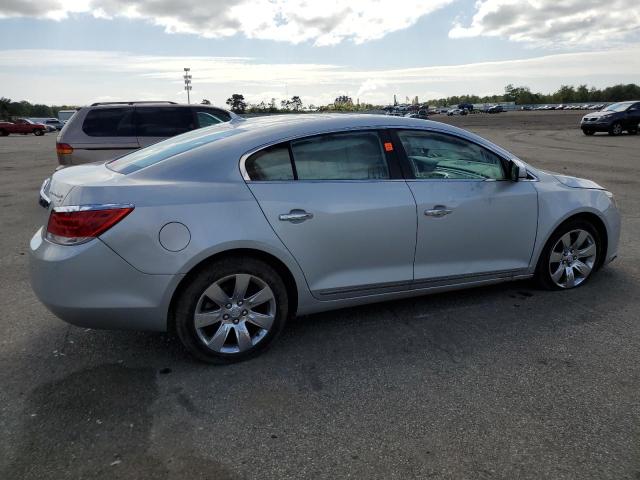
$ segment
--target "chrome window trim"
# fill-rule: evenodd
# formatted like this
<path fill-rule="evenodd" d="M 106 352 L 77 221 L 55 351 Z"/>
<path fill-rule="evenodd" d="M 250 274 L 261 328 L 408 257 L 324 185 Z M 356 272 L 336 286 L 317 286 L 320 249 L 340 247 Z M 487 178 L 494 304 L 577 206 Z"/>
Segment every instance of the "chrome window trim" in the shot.
<path fill-rule="evenodd" d="M 384 130 L 413 130 L 439 133 L 460 138 L 475 144 L 486 149 L 500 158 L 504 160 L 515 162 L 522 167 L 526 168 L 520 159 L 514 157 L 507 151 L 496 145 L 490 143 L 479 137 L 477 138 L 466 135 L 462 132 L 452 132 L 448 129 L 430 125 L 421 127 L 412 125 L 412 126 L 387 124 L 385 125 L 367 126 L 347 127 L 339 129 L 332 129 L 324 130 L 309 134 L 297 135 L 283 138 L 269 142 L 253 148 L 244 153 L 239 160 L 239 168 L 242 178 L 248 183 L 258 183 L 273 182 L 284 183 L 307 181 L 333 181 L 337 182 L 362 181 L 367 182 L 372 180 L 283 180 L 271 181 L 251 180 L 246 169 L 245 164 L 246 160 L 252 155 L 264 149 L 283 143 L 326 134 L 373 130 L 377 131 Z M 486 181 L 477 179 L 381 179 L 380 181 L 440 181 L 444 180 L 451 181 Z M 534 177 L 534 180 L 524 179 L 519 179 L 519 181 L 538 181 L 538 178 L 527 169 L 527 173 Z M 495 181 L 510 181 L 508 178 Z"/>
<path fill-rule="evenodd" d="M 53 210 L 56 213 L 66 213 L 86 211 L 94 211 L 114 209 L 136 208 L 133 204 L 128 203 L 118 204 L 115 203 L 111 204 L 92 204 L 80 205 L 62 206 L 54 207 Z"/>

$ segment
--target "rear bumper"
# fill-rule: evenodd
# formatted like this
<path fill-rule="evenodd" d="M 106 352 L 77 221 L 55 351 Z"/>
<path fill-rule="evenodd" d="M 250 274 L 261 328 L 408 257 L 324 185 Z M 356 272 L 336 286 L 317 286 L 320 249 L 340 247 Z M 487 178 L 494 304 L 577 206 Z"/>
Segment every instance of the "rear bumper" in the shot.
<path fill-rule="evenodd" d="M 32 288 L 39 299 L 51 312 L 64 321 L 78 326 L 91 328 L 163 331 L 167 330 L 167 315 L 172 294 L 183 275 L 150 275 L 139 272 L 98 239 L 76 246 L 60 246 L 44 240 L 41 228 L 32 238 L 30 244 L 30 275 Z"/>

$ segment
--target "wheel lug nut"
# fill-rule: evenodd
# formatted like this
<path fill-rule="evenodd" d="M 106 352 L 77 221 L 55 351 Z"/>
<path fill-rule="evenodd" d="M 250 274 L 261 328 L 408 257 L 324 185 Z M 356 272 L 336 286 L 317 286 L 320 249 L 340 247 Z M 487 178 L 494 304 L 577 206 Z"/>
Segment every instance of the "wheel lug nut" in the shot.
<path fill-rule="evenodd" d="M 243 301 L 241 300 L 239 301 L 238 302 L 239 307 L 240 306 L 243 305 Z"/>
<path fill-rule="evenodd" d="M 239 319 L 237 318 L 236 317 L 233 321 L 233 323 L 237 325 L 239 323 Z"/>
<path fill-rule="evenodd" d="M 243 316 L 245 316 L 249 313 L 248 312 L 247 310 L 243 310 L 242 313 Z"/>
<path fill-rule="evenodd" d="M 232 307 L 231 303 L 227 303 L 225 307 L 228 309 L 232 308 Z"/>
<path fill-rule="evenodd" d="M 229 315 L 228 314 L 224 314 L 223 317 L 224 321 L 225 320 L 229 319 Z"/>

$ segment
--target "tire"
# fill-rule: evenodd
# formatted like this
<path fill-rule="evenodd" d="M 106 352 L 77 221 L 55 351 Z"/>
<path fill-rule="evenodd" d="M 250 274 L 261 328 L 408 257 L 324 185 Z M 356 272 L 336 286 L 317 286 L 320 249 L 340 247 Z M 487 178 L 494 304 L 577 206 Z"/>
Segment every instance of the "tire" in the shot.
<path fill-rule="evenodd" d="M 174 318 L 177 334 L 188 351 L 198 359 L 211 364 L 227 364 L 249 359 L 264 351 L 280 334 L 288 317 L 288 293 L 282 278 L 269 264 L 255 258 L 230 257 L 210 263 L 195 273 L 177 299 Z M 237 285 L 248 284 L 244 295 L 235 295 Z M 196 326 L 196 312 L 202 321 Z M 257 302 L 251 307 L 252 298 Z"/>
<path fill-rule="evenodd" d="M 628 129 L 628 133 L 631 135 L 635 135 L 638 134 L 638 128 L 630 128 L 632 129 Z"/>
<path fill-rule="evenodd" d="M 9 132 L 5 130 L 0 130 L 0 136 L 8 136 L 9 134 Z"/>
<path fill-rule="evenodd" d="M 610 128 L 609 130 L 609 134 L 613 136 L 617 136 L 621 134 L 623 130 L 623 125 L 619 122 L 614 122 Z"/>
<path fill-rule="evenodd" d="M 536 280 L 541 287 L 548 290 L 564 290 L 579 287 L 588 281 L 600 264 L 600 259 L 603 254 L 601 238 L 597 230 L 590 222 L 582 220 L 573 220 L 565 223 L 556 229 L 547 242 L 540 256 L 536 270 Z M 565 255 L 564 250 L 570 250 L 569 254 Z M 571 275 L 567 274 L 570 267 Z"/>
<path fill-rule="evenodd" d="M 595 131 L 586 129 L 584 129 L 582 130 L 585 135 L 590 136 L 594 135 Z"/>
<path fill-rule="evenodd" d="M 40 136 L 44 135 L 44 130 L 40 129 L 34 130 L 34 135 L 39 136 Z"/>

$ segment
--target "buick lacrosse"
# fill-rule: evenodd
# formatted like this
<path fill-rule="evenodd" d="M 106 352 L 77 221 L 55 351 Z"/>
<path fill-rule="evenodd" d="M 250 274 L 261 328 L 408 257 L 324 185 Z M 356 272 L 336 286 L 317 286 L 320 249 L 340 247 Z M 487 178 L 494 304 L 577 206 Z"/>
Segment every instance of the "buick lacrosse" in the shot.
<path fill-rule="evenodd" d="M 76 166 L 59 170 L 42 185 L 40 203 L 47 208 L 48 220 L 30 241 L 30 278 L 36 295 L 56 316 L 79 327 L 175 331 L 190 352 L 206 362 L 223 363 L 245 359 L 262 351 L 279 335 L 289 317 L 337 308 L 532 277 L 546 288 L 562 290 L 582 286 L 598 268 L 616 258 L 621 221 L 612 194 L 592 181 L 537 170 L 496 145 L 466 131 L 437 122 L 390 116 L 356 115 L 297 115 L 238 120 L 182 134 L 107 163 Z"/>

